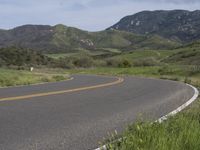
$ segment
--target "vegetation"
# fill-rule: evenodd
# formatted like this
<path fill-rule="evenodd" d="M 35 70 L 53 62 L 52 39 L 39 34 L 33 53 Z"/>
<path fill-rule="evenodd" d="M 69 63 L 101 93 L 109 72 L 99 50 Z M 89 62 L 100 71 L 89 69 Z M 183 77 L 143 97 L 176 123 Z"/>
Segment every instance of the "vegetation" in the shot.
<path fill-rule="evenodd" d="M 58 74 L 56 70 L 55 71 L 51 70 L 50 72 L 43 72 L 42 70 L 38 70 L 34 72 L 24 71 L 20 70 L 4 69 L 1 68 L 0 71 L 0 87 L 14 86 L 21 85 L 27 85 L 44 82 L 53 82 L 60 81 L 68 79 L 69 76 L 66 74 L 62 73 Z"/>
<path fill-rule="evenodd" d="M 196 40 L 200 38 L 199 26 L 198 26 L 200 22 L 198 19 L 200 16 L 200 11 L 198 10 L 194 11 L 180 10 L 157 10 L 153 11 L 143 11 L 123 18 L 117 23 L 108 29 L 113 29 L 135 33 L 142 35 L 158 35 L 165 38 L 177 40 L 175 41 L 181 41 L 182 43 L 191 42 Z M 189 28 L 185 27 L 185 22 L 187 22 L 187 25 L 191 27 Z"/>
<path fill-rule="evenodd" d="M 123 133 L 122 137 L 125 137 L 120 140 L 120 141 L 109 144 L 108 147 L 109 150 L 140 150 L 138 149 L 147 150 L 170 150 L 168 149 L 177 150 L 198 150 L 200 146 L 200 139 L 199 141 L 200 133 L 200 110 L 199 112 L 200 106 L 200 101 L 197 101 L 195 104 L 185 111 L 176 115 L 176 116 L 170 118 L 164 122 L 162 123 L 154 122 L 156 123 L 146 122 L 139 122 L 129 126 L 127 130 Z"/>
<path fill-rule="evenodd" d="M 47 65 L 49 64 L 51 60 L 50 58 L 46 57 L 38 52 L 27 49 L 11 47 L 9 48 L 4 48 L 0 49 L 0 66 L 30 66 L 43 65 Z"/>
<path fill-rule="evenodd" d="M 179 51 L 176 54 L 172 55 L 164 60 L 164 62 L 168 63 L 172 63 L 188 65 L 200 65 L 200 41 L 196 41 L 198 42 L 195 42 L 186 46 L 180 48 L 175 51 Z"/>
<path fill-rule="evenodd" d="M 27 48 L 42 52 L 47 54 L 52 53 L 70 53 L 68 52 L 74 53 L 82 49 L 86 49 L 90 51 L 94 51 L 96 50 L 103 49 L 109 51 L 115 49 L 119 49 L 123 51 L 127 50 L 140 49 L 171 49 L 176 47 L 180 45 L 180 43 L 169 40 L 155 35 L 149 36 L 143 35 L 139 35 L 122 31 L 112 30 L 107 30 L 99 32 L 91 32 L 85 31 L 75 28 L 62 25 L 51 26 L 33 25 L 24 25 L 26 26 L 21 26 L 14 29 L 8 30 L 4 30 L 0 31 L 0 43 L 1 47 L 9 47 L 13 46 Z"/>

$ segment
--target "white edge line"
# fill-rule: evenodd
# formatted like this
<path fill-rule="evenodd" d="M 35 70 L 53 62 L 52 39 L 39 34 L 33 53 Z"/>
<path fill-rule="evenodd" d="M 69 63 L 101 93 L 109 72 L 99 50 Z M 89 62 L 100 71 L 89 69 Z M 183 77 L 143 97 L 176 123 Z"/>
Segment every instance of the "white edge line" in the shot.
<path fill-rule="evenodd" d="M 170 117 L 175 115 L 180 112 L 191 104 L 198 98 L 199 94 L 199 92 L 197 88 L 189 84 L 185 84 L 187 85 L 193 89 L 194 90 L 194 94 L 192 98 L 190 99 L 184 104 L 179 107 L 175 110 L 164 116 L 155 121 L 156 122 L 162 123 L 162 122 L 166 120 Z M 102 145 L 104 146 L 94 149 L 95 150 L 107 150 L 106 145 Z M 121 138 L 117 140 L 118 142 Z"/>
<path fill-rule="evenodd" d="M 192 98 L 184 104 L 179 107 L 175 110 L 164 116 L 160 118 L 155 122 L 157 122 L 161 123 L 162 122 L 165 120 L 166 120 L 171 116 L 173 116 L 180 112 L 191 104 L 197 99 L 199 95 L 199 91 L 194 86 L 187 84 L 185 84 L 191 87 L 192 89 L 193 87 L 194 93 L 194 94 Z"/>

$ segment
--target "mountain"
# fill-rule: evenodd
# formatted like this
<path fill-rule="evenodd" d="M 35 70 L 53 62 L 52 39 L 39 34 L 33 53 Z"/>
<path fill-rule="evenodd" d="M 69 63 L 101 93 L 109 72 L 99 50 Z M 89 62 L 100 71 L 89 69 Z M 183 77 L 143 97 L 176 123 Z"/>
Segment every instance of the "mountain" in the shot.
<path fill-rule="evenodd" d="M 181 10 L 177 10 L 167 11 L 160 10 L 158 11 L 146 11 L 140 12 L 130 16 L 125 17 L 122 19 L 116 24 L 109 28 L 107 29 L 110 30 L 114 29 L 116 30 L 125 31 L 143 35 L 159 35 L 159 36 L 173 40 L 184 42 L 191 42 L 195 40 L 200 39 L 200 10 L 192 11 Z"/>
<path fill-rule="evenodd" d="M 172 41 L 156 35 L 140 35 L 123 31 L 113 30 L 107 30 L 99 32 L 90 32 L 71 27 L 68 27 L 60 24 L 55 26 L 41 25 L 26 25 L 22 26 L 9 30 L 0 30 L 0 48 L 8 47 L 12 47 L 12 46 L 32 49 L 40 51 L 46 53 L 69 52 L 75 51 L 80 49 L 95 50 L 101 48 L 114 48 L 123 50 L 146 49 L 170 49 L 179 46 L 180 44 L 176 42 Z"/>

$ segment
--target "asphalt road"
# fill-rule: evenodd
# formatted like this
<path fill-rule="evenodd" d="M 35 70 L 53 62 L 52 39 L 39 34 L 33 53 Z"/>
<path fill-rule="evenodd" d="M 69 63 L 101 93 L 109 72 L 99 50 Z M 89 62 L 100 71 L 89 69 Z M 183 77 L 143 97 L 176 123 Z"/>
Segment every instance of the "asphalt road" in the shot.
<path fill-rule="evenodd" d="M 83 75 L 75 75 L 74 80 L 54 83 L 21 87 L 7 88 L 0 89 L 0 150 L 87 150 L 96 148 L 99 146 L 99 142 L 103 140 L 103 137 L 107 137 L 108 132 L 114 132 L 115 129 L 120 132 L 130 123 L 134 122 L 142 113 L 142 117 L 154 120 L 172 111 L 184 103 L 192 97 L 194 93 L 192 88 L 184 84 L 171 81 L 166 81 L 153 79 L 149 79 L 130 77 L 124 77 L 124 82 L 110 86 L 98 88 L 72 92 L 21 99 L 4 101 L 4 98 L 38 94 L 56 91 L 74 89 L 82 87 L 89 87 L 101 84 L 104 84 L 116 81 L 116 78 L 110 77 Z"/>

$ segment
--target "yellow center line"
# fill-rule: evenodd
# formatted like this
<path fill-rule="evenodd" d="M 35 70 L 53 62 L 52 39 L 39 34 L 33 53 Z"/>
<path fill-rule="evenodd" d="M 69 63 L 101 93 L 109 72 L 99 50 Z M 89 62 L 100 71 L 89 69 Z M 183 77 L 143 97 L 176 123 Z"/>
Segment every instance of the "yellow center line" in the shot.
<path fill-rule="evenodd" d="M 5 101 L 20 100 L 32 98 L 39 97 L 54 95 L 62 94 L 67 93 L 69 93 L 81 91 L 94 89 L 99 88 L 110 86 L 122 83 L 123 81 L 124 83 L 124 79 L 122 78 L 117 78 L 119 79 L 113 82 L 102 84 L 91 86 L 84 87 L 72 89 L 66 90 L 57 91 L 49 92 L 34 94 L 27 95 L 21 96 L 12 97 L 0 98 L 0 101 Z"/>

